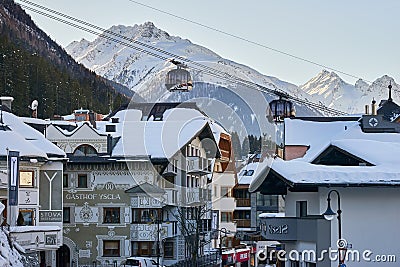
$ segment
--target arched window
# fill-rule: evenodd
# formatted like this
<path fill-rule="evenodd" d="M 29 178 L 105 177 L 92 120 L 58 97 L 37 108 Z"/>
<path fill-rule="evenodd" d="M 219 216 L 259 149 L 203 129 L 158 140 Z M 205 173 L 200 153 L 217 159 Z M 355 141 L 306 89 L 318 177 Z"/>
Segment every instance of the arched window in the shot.
<path fill-rule="evenodd" d="M 97 156 L 97 152 L 95 148 L 93 146 L 84 144 L 85 145 L 81 145 L 76 148 L 73 154 L 75 156 Z"/>

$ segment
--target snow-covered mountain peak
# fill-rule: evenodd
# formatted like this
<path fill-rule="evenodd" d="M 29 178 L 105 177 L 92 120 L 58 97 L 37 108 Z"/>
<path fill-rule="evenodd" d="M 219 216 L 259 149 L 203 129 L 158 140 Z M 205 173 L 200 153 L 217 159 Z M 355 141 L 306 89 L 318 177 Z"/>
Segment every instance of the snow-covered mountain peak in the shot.
<path fill-rule="evenodd" d="M 324 95 L 325 98 L 334 93 L 334 91 L 338 89 L 339 87 L 344 85 L 346 84 L 336 73 L 327 71 L 328 70 L 322 70 L 318 75 L 311 79 L 306 83 L 305 84 L 300 86 L 300 88 L 309 94 L 313 95 L 315 94 L 320 95 Z"/>
<path fill-rule="evenodd" d="M 169 40 L 174 39 L 166 32 L 158 28 L 151 22 L 146 22 L 142 24 L 135 24 L 134 26 L 116 25 L 111 27 L 106 31 L 115 33 L 119 35 L 137 40 L 137 39 L 141 39 L 142 41 L 146 39 L 151 39 L 152 41 L 161 40 Z"/>
<path fill-rule="evenodd" d="M 361 91 L 365 91 L 365 89 L 369 87 L 369 84 L 365 81 L 362 79 L 358 79 L 355 84 L 355 88 L 361 90 Z"/>
<path fill-rule="evenodd" d="M 394 90 L 399 89 L 399 85 L 395 82 L 394 78 L 391 77 L 387 75 L 383 75 L 383 76 L 375 80 L 371 85 L 371 87 L 378 88 L 378 87 L 382 89 L 388 88 L 389 84 L 391 84 L 394 89 Z"/>

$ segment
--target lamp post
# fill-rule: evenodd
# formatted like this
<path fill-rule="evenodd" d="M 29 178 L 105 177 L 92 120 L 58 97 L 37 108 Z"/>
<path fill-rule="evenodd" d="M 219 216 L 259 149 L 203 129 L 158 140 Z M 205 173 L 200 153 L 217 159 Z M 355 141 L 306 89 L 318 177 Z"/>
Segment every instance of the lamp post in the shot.
<path fill-rule="evenodd" d="M 156 253 L 157 259 L 157 266 L 159 267 L 160 265 L 160 237 L 161 231 L 160 224 L 162 224 L 164 222 L 168 224 L 170 223 L 169 217 L 167 212 L 167 217 L 165 221 L 163 221 L 163 213 L 164 209 L 162 207 L 161 210 L 158 211 L 156 216 L 155 217 L 151 215 L 149 216 L 148 223 L 151 224 L 156 223 L 157 225 L 157 241 L 156 239 L 157 245 Z"/>
<path fill-rule="evenodd" d="M 148 220 L 148 224 L 152 224 L 155 223 L 157 224 L 157 228 L 156 233 L 157 231 L 157 237 L 156 241 L 157 243 L 156 250 L 157 262 L 157 266 L 161 266 L 159 265 L 160 261 L 160 251 L 159 247 L 160 243 L 160 225 L 162 222 L 162 220 L 160 220 L 158 212 L 157 211 L 157 215 L 155 219 L 153 216 L 150 216 Z"/>
<path fill-rule="evenodd" d="M 225 238 L 229 232 L 230 233 L 230 231 L 229 231 L 225 228 L 220 228 L 222 229 L 217 229 L 214 231 L 216 231 L 220 232 L 220 245 L 219 243 L 220 249 L 220 253 L 222 254 L 222 234 L 223 232 Z"/>
<path fill-rule="evenodd" d="M 341 217 L 342 211 L 340 205 L 340 195 L 338 191 L 333 189 L 329 191 L 327 199 L 328 205 L 326 211 L 321 215 L 324 215 L 325 219 L 331 221 L 337 213 L 338 224 L 338 235 L 339 239 L 338 240 L 338 245 L 342 238 L 342 232 Z M 336 193 L 337 197 L 337 203 L 338 209 L 336 214 L 332 209 L 331 206 L 331 197 L 330 197 L 332 192 Z M 339 252 L 339 255 L 339 267 L 344 263 L 344 257 L 342 258 L 340 254 Z M 346 247 L 343 248 L 343 250 L 346 251 Z M 339 246 L 339 251 L 340 253 L 340 248 Z"/>

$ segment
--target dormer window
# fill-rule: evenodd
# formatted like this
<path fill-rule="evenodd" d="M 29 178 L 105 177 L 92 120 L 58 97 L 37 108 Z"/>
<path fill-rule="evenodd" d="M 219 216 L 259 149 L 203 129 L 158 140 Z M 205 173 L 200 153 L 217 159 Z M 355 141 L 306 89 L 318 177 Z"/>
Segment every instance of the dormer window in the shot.
<path fill-rule="evenodd" d="M 87 145 L 79 145 L 75 150 L 73 154 L 75 156 L 97 156 L 97 152 L 95 148 L 93 146 Z"/>
<path fill-rule="evenodd" d="M 116 125 L 106 125 L 106 132 L 116 132 Z"/>

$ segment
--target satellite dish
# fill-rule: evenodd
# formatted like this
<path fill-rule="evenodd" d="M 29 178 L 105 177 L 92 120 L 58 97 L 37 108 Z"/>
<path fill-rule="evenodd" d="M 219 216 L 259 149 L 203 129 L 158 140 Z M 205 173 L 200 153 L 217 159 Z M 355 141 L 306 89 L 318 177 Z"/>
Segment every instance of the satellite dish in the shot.
<path fill-rule="evenodd" d="M 32 116 L 33 118 L 37 118 L 37 114 L 38 102 L 37 100 L 33 100 L 30 106 L 28 106 L 30 110 L 31 108 L 32 112 Z"/>
<path fill-rule="evenodd" d="M 31 104 L 31 106 L 29 106 L 30 109 L 34 111 L 35 110 L 37 110 L 38 106 L 38 101 L 37 100 L 33 100 Z"/>

